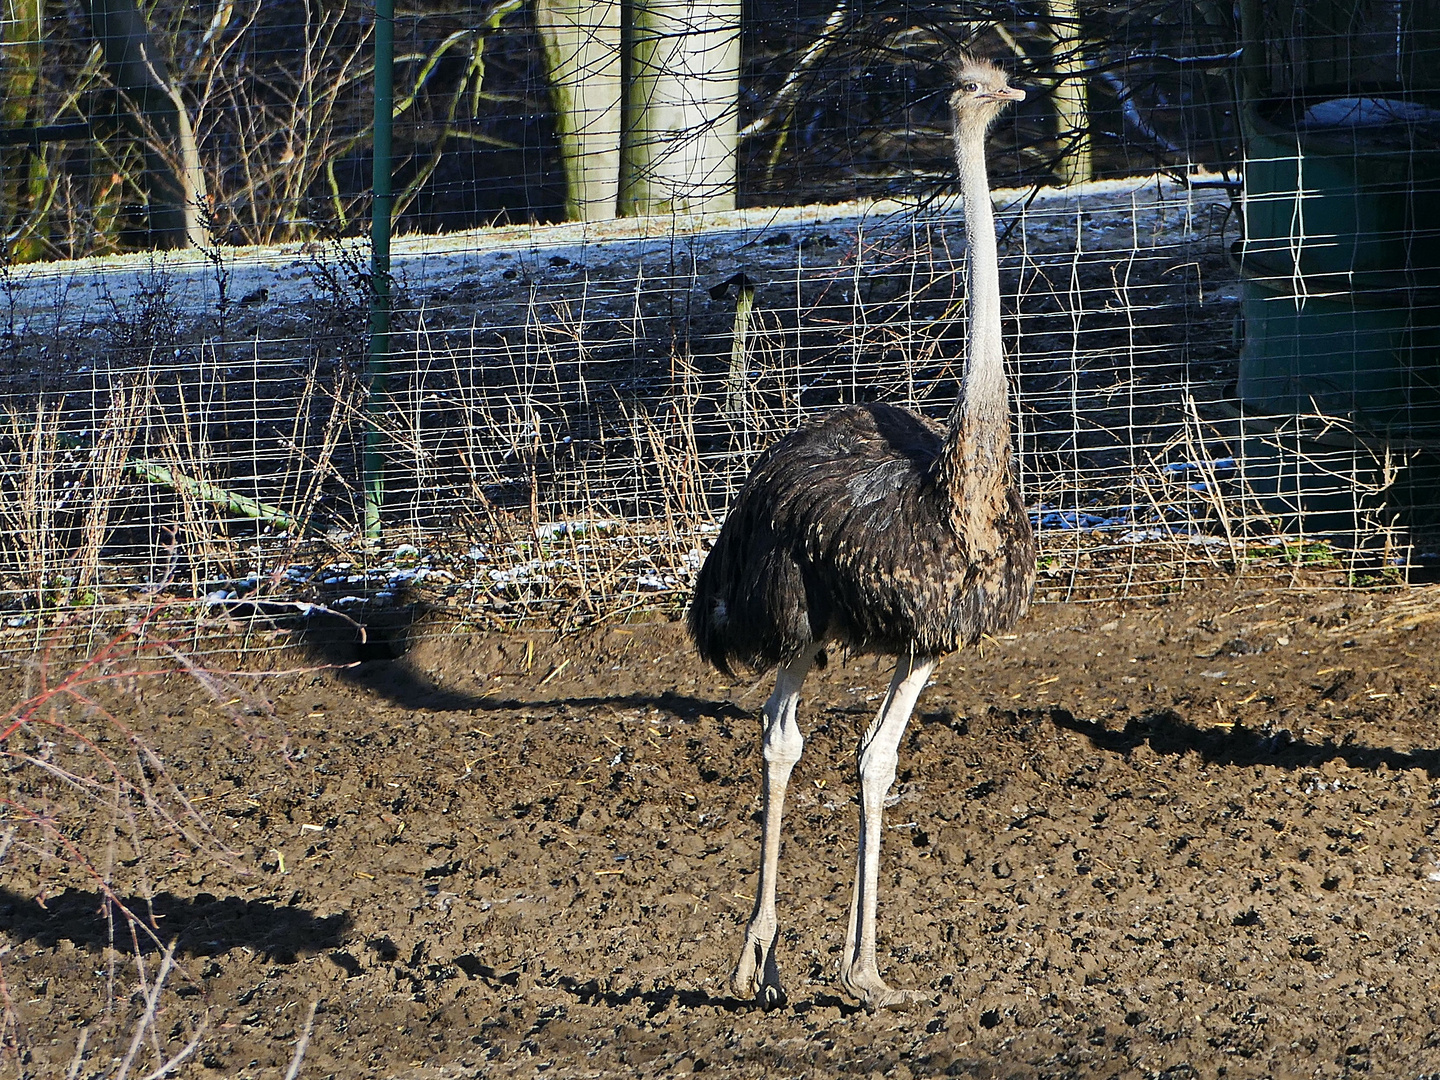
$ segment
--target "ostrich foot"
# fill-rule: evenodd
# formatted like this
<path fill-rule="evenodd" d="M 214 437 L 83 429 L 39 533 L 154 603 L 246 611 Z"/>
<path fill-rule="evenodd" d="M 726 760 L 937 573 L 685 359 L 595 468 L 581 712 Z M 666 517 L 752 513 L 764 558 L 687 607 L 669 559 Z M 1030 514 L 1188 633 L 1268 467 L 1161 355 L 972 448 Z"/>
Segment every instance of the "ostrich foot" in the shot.
<path fill-rule="evenodd" d="M 731 977 L 731 987 L 734 994 L 742 998 L 751 997 L 766 1012 L 783 1007 L 788 999 L 781 985 L 775 960 L 775 943 L 779 930 L 766 942 L 748 931 L 738 962 Z"/>
<path fill-rule="evenodd" d="M 922 1004 L 931 1000 L 929 995 L 921 991 L 891 988 L 879 975 L 877 970 L 872 969 L 868 971 L 858 969 L 841 975 L 841 984 L 846 993 L 857 1000 L 867 1012 L 874 1013 L 883 1010 L 905 1011 L 916 1005 Z"/>

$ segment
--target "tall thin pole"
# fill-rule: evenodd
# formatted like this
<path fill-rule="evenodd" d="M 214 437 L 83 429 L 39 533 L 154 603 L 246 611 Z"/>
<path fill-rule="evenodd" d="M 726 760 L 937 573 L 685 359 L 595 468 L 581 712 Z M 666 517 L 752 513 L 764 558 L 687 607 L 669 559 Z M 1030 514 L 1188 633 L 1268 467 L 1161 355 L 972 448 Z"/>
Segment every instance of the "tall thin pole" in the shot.
<path fill-rule="evenodd" d="M 390 239 L 393 202 L 391 166 L 393 103 L 394 0 L 375 0 L 374 44 L 375 48 L 374 88 L 370 342 L 368 363 L 367 423 L 364 448 L 364 524 L 366 536 L 376 537 L 380 535 L 385 475 L 383 435 L 375 421 L 386 410 L 389 357 L 390 309 Z"/>

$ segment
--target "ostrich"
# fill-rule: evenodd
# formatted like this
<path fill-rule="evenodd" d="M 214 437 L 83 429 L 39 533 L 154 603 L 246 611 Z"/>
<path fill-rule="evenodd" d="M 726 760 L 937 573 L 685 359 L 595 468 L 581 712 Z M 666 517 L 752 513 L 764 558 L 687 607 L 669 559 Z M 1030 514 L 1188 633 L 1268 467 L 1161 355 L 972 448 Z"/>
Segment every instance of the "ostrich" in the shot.
<path fill-rule="evenodd" d="M 754 909 L 730 985 L 768 1010 L 786 1002 L 776 966 L 776 877 L 785 789 L 804 742 L 796 717 L 801 686 L 811 665 L 824 666 L 826 644 L 897 657 L 893 680 L 857 751 L 861 798 L 859 847 L 840 984 L 868 1010 L 902 1007 L 922 995 L 888 987 L 877 968 L 875 920 L 884 798 L 895 778 L 898 746 L 915 703 L 941 656 L 1012 625 L 1028 608 L 1035 576 L 1034 542 L 1029 520 L 1012 482 L 1008 388 L 1003 368 L 997 249 L 984 155 L 985 133 L 1006 103 L 1025 98 L 992 63 L 963 55 L 951 104 L 970 272 L 968 354 L 960 398 L 944 427 L 904 409 L 877 403 L 848 407 L 786 436 L 755 465 L 697 579 L 686 623 L 699 653 L 720 670 L 778 668 L 774 691 L 763 708 L 763 842 Z"/>

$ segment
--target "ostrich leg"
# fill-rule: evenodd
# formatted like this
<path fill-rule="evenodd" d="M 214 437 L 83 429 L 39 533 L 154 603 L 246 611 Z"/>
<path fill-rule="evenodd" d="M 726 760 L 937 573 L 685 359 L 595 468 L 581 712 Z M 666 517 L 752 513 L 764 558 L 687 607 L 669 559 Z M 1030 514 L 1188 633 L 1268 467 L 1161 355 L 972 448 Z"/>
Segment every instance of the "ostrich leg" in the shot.
<path fill-rule="evenodd" d="M 918 992 L 891 989 L 880 976 L 876 956 L 876 909 L 884 799 L 896 775 L 899 743 L 917 700 L 937 662 L 935 657 L 902 656 L 898 661 L 893 679 L 877 716 L 867 732 L 858 753 L 861 786 L 860 837 L 847 940 L 840 971 L 841 986 L 872 1012 L 880 1009 L 901 1008 L 926 996 Z"/>
<path fill-rule="evenodd" d="M 753 996 L 766 1011 L 785 1005 L 786 997 L 780 983 L 774 953 L 778 928 L 775 905 L 776 883 L 784 797 L 791 771 L 801 755 L 804 741 L 795 718 L 801 686 L 820 648 L 816 643 L 789 664 L 779 666 L 775 689 L 764 707 L 763 757 L 766 764 L 762 786 L 763 843 L 754 910 L 746 931 L 745 941 L 730 983 L 738 996 Z"/>

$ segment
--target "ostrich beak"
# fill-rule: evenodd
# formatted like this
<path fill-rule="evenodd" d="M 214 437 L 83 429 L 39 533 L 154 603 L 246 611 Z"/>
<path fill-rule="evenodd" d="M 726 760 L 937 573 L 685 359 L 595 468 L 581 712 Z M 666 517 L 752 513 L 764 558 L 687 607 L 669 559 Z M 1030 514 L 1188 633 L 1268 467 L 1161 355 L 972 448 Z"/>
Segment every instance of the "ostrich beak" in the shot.
<path fill-rule="evenodd" d="M 989 93 L 988 97 L 993 100 L 1002 102 L 1013 101 L 1017 102 L 1025 100 L 1026 95 L 1023 89 L 1007 86 Z"/>

